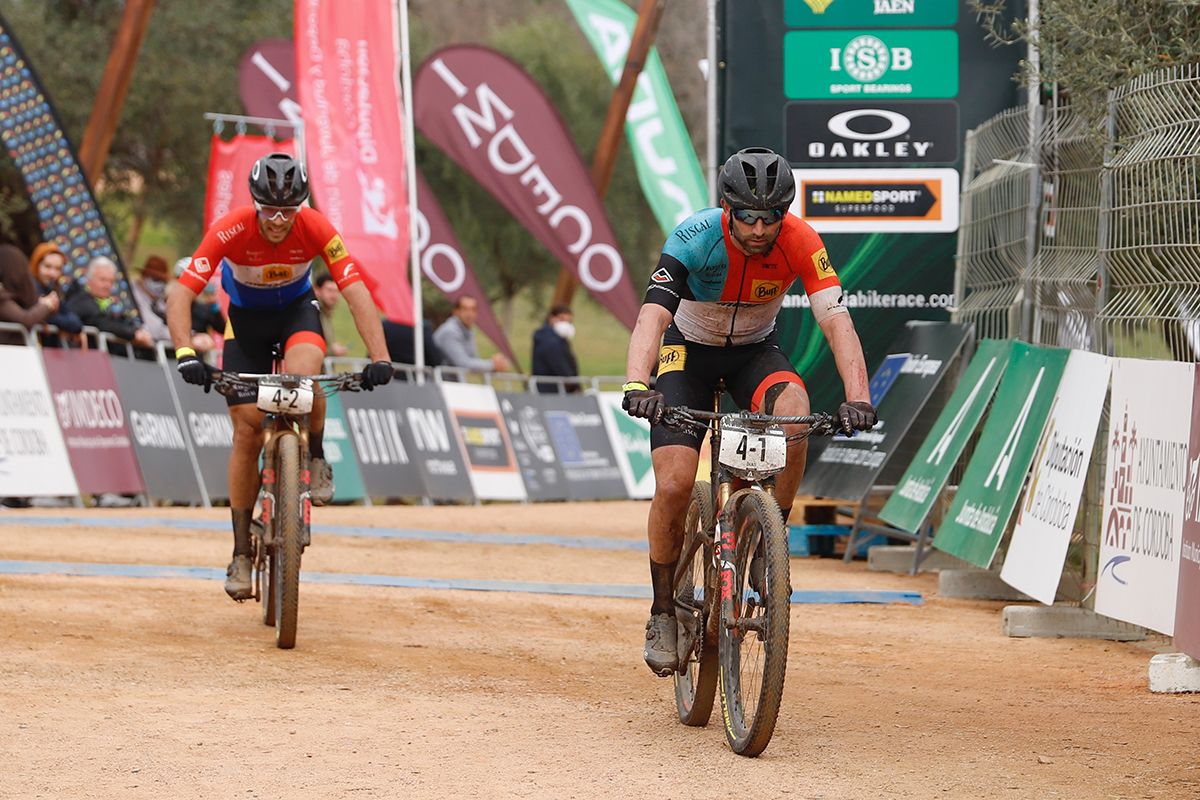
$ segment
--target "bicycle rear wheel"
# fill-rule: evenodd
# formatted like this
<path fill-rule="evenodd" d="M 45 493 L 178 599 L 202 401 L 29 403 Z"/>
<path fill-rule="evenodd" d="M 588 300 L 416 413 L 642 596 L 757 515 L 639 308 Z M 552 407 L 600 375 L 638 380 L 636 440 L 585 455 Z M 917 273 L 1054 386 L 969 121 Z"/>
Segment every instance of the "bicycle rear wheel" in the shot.
<path fill-rule="evenodd" d="M 298 618 L 298 596 L 302 548 L 303 514 L 300 485 L 300 441 L 294 433 L 285 432 L 279 434 L 276 453 L 276 472 L 277 488 L 272 552 L 269 560 L 271 573 L 277 646 L 282 649 L 294 648 Z"/>
<path fill-rule="evenodd" d="M 786 532 L 777 503 L 767 493 L 755 491 L 742 496 L 731 521 L 735 537 L 731 597 L 723 602 L 719 624 L 719 648 L 721 700 L 727 740 L 732 750 L 741 755 L 754 757 L 763 751 L 773 735 L 782 697 L 788 649 L 790 598 L 789 558 Z"/>
<path fill-rule="evenodd" d="M 707 535 L 713 524 L 713 506 L 710 483 L 699 480 L 694 486 L 685 522 L 685 534 L 675 588 L 680 670 L 674 674 L 675 700 L 680 721 L 689 726 L 703 726 L 708 723 L 714 702 L 718 669 L 716 641 L 705 635 L 712 590 L 716 584 L 712 569 L 711 540 Z"/>

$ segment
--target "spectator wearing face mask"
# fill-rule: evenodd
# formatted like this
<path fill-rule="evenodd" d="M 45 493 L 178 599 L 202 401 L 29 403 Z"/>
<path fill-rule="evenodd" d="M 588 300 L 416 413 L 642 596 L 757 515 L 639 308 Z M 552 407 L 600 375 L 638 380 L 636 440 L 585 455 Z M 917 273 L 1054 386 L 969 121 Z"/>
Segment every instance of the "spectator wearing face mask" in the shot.
<path fill-rule="evenodd" d="M 551 308 L 544 324 L 534 332 L 532 352 L 532 375 L 539 375 L 565 377 L 577 377 L 579 373 L 576 359 L 569 343 L 575 334 L 572 309 L 565 305 L 556 305 Z M 558 391 L 557 383 L 537 382 L 537 391 L 541 393 L 554 393 Z M 567 384 L 568 391 L 578 391 L 578 384 Z"/>
<path fill-rule="evenodd" d="M 146 331 L 156 341 L 169 341 L 170 337 L 165 318 L 165 305 L 168 277 L 168 266 L 166 261 L 158 256 L 151 255 L 147 259 L 142 268 L 138 279 L 133 282 L 131 289 Z"/>

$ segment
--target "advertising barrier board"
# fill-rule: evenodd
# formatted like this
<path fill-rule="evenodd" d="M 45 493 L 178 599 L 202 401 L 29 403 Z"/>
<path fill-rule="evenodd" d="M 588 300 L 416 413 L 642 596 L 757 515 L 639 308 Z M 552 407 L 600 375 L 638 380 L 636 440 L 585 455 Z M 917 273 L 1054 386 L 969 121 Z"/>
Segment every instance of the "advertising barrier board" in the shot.
<path fill-rule="evenodd" d="M 567 479 L 553 447 L 537 394 L 498 392 L 497 398 L 521 472 L 528 497 L 532 500 L 551 501 L 568 499 Z"/>
<path fill-rule="evenodd" d="M 0 345 L 0 371 L 5 377 L 0 389 L 0 496 L 47 496 L 78 495 L 78 490 L 62 434 L 60 430 L 38 350 L 29 347 Z"/>
<path fill-rule="evenodd" d="M 341 400 L 341 394 L 328 394 L 326 398 L 326 409 L 323 447 L 326 459 L 333 470 L 335 491 L 334 502 L 352 501 L 359 500 L 366 496 L 366 492 Z"/>
<path fill-rule="evenodd" d="M 648 499 L 653 497 L 655 485 L 650 448 L 650 426 L 647 420 L 632 417 L 622 408 L 623 394 L 619 392 L 600 392 L 597 397 L 607 431 L 628 496 L 632 499 Z"/>
<path fill-rule="evenodd" d="M 589 395 L 556 395 L 546 394 L 539 398 L 552 444 L 566 475 L 570 499 L 623 499 L 627 497 L 625 485 L 614 455 L 596 398 Z"/>
<path fill-rule="evenodd" d="M 478 499 L 511 500 L 526 500 L 526 493 L 519 465 L 493 387 L 485 385 L 446 382 L 439 385 L 452 422 L 455 434 L 463 455 L 474 494 Z"/>
<path fill-rule="evenodd" d="M 419 458 L 398 392 L 390 385 L 371 392 L 344 393 L 341 397 L 349 431 L 367 493 L 373 497 L 392 498 L 425 496 L 427 491 L 422 471 L 416 463 Z"/>
<path fill-rule="evenodd" d="M 1193 382 L 1192 414 L 1188 456 L 1188 473 L 1185 497 L 1180 564 L 1177 594 L 1175 625 L 1173 634 L 1175 646 L 1193 658 L 1200 659 L 1200 560 L 1200 365 L 1197 365 Z"/>
<path fill-rule="evenodd" d="M 185 431 L 198 465 L 202 481 L 210 500 L 227 500 L 229 496 L 228 464 L 232 446 L 233 426 L 224 397 L 214 392 L 205 393 L 201 387 L 184 382 L 175 369 L 167 369 L 178 399 Z"/>
<path fill-rule="evenodd" d="M 438 388 L 432 384 L 399 383 L 381 390 L 401 405 L 415 449 L 414 460 L 423 475 L 427 496 L 438 499 L 473 501 L 475 497 L 463 454 L 455 435 L 448 411 Z"/>

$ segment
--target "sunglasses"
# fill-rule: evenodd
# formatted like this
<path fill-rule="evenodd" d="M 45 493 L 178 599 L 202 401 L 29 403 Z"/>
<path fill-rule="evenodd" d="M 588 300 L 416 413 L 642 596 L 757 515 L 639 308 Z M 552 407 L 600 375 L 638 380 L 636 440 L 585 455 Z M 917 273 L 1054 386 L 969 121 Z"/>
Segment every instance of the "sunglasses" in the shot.
<path fill-rule="evenodd" d="M 255 202 L 255 207 L 260 218 L 266 221 L 273 221 L 277 219 L 285 222 L 290 221 L 300 212 L 302 206 L 268 206 Z"/>
<path fill-rule="evenodd" d="M 759 221 L 761 221 L 768 225 L 781 221 L 786 213 L 786 208 L 775 208 L 766 210 L 740 209 L 733 209 L 732 212 L 734 217 L 739 221 L 746 224 L 752 225 Z"/>

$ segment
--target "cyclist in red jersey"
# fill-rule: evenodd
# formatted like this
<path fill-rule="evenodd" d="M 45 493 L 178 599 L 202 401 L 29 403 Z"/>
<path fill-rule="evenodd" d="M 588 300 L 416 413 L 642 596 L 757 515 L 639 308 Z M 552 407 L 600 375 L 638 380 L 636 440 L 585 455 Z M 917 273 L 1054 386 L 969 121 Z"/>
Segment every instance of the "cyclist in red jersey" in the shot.
<path fill-rule="evenodd" d="M 664 677 L 677 669 L 673 579 L 684 536 L 683 526 L 698 465 L 701 437 L 692 431 L 670 431 L 658 425 L 666 406 L 709 407 L 714 388 L 722 381 L 739 407 L 771 414 L 803 416 L 810 412 L 809 399 L 800 376 L 776 343 L 775 320 L 790 285 L 801 280 L 816 321 L 830 345 L 847 397 L 836 412 L 844 431 L 869 430 L 876 423 L 860 342 L 843 300 L 843 291 L 819 235 L 804 221 L 787 213 L 795 197 L 795 183 L 788 161 L 766 148 L 746 148 L 727 159 L 718 176 L 720 208 L 703 209 L 680 223 L 668 238 L 649 284 L 629 345 L 623 405 L 631 415 L 650 419 L 652 458 L 656 487 L 649 514 L 648 533 L 653 600 L 643 656 L 651 670 Z M 804 471 L 807 446 L 802 440 L 788 445 L 788 465 L 776 481 L 776 494 L 785 522 Z M 656 354 L 658 366 L 656 387 L 648 387 Z M 784 426 L 790 435 L 800 426 Z"/>
<path fill-rule="evenodd" d="M 364 390 L 390 382 L 393 373 L 379 317 L 362 275 L 332 224 L 319 212 L 303 205 L 310 194 L 304 166 L 286 153 L 274 153 L 257 160 L 248 179 L 254 205 L 234 209 L 211 226 L 167 301 L 167 316 L 180 374 L 185 381 L 209 389 L 212 377 L 191 347 L 191 304 L 220 269 L 222 287 L 230 298 L 222 367 L 232 372 L 269 373 L 272 369 L 272 350 L 277 344 L 283 347 L 285 373 L 319 375 L 326 350 L 316 298 L 310 280 L 310 261 L 321 256 L 348 304 L 372 362 L 362 373 Z M 251 572 L 252 563 L 251 520 L 258 491 L 263 413 L 257 409 L 255 392 L 247 391 L 227 399 L 234 430 L 228 473 L 234 548 L 224 590 L 236 601 L 252 597 Z M 323 455 L 324 397 L 317 392 L 310 418 L 311 500 L 315 506 L 331 502 L 333 495 L 332 469 Z"/>

